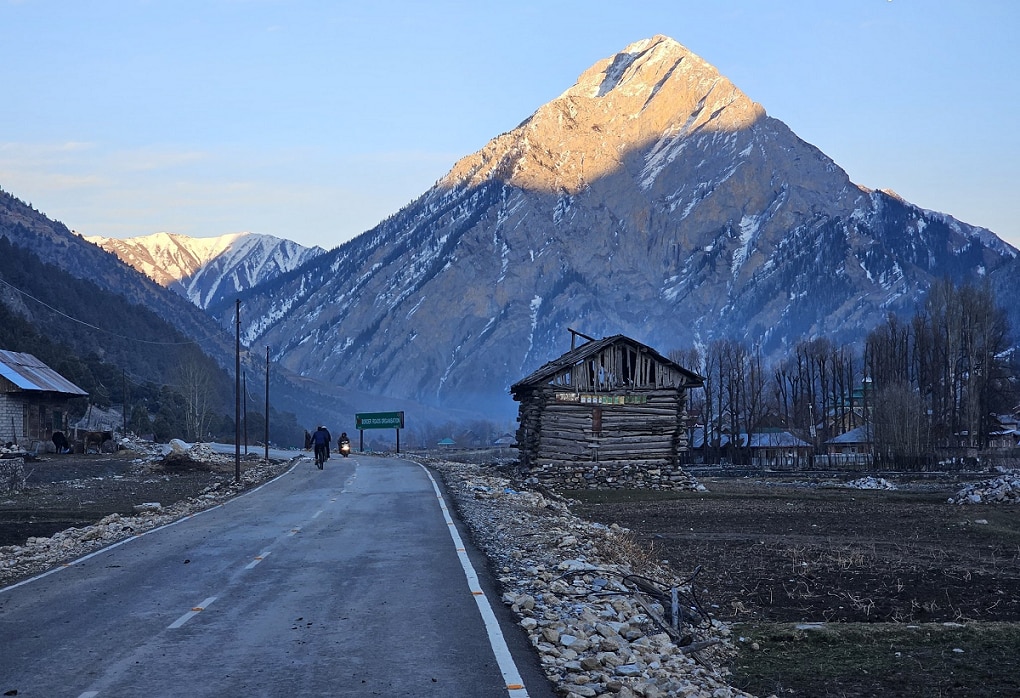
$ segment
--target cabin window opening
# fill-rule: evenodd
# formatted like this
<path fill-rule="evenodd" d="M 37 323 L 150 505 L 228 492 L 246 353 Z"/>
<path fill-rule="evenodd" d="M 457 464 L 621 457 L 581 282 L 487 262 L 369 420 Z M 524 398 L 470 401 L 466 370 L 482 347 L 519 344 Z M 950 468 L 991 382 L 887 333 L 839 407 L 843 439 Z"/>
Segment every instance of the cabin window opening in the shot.
<path fill-rule="evenodd" d="M 632 385 L 636 382 L 636 372 L 637 370 L 636 355 L 631 349 L 625 348 L 622 353 L 623 369 L 624 380 L 629 384 Z"/>

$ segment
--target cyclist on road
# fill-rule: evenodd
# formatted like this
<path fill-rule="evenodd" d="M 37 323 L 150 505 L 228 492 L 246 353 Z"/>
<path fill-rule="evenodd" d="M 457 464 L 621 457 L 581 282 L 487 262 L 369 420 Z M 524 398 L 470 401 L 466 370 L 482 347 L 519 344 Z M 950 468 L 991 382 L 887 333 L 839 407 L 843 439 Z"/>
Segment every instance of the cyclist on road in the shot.
<path fill-rule="evenodd" d="M 312 435 L 311 441 L 314 449 L 316 466 L 320 469 L 323 469 L 324 463 L 329 457 L 329 447 L 331 440 L 331 436 L 329 432 L 325 427 L 320 425 Z"/>

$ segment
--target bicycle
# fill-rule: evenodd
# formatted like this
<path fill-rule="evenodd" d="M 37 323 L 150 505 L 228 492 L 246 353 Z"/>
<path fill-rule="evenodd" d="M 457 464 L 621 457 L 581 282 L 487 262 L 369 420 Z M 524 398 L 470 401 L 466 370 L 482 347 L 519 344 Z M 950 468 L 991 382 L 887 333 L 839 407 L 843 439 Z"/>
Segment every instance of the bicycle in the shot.
<path fill-rule="evenodd" d="M 315 461 L 317 469 L 324 469 L 324 463 L 326 459 L 326 450 L 325 446 L 319 445 L 315 445 L 314 449 L 315 455 Z"/>

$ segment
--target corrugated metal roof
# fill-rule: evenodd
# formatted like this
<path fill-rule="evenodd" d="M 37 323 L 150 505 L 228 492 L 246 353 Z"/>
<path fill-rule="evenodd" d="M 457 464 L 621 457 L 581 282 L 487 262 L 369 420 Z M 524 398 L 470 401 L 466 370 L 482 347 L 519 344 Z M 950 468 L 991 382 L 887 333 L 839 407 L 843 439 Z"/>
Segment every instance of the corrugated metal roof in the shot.
<path fill-rule="evenodd" d="M 22 390 L 31 391 L 56 392 L 66 394 L 84 396 L 88 393 L 62 376 L 31 354 L 0 350 L 0 375 Z"/>
<path fill-rule="evenodd" d="M 795 436 L 786 430 L 779 432 L 758 432 L 750 434 L 749 445 L 752 448 L 808 448 L 812 445 Z M 747 434 L 741 434 L 742 438 L 747 438 Z"/>
<path fill-rule="evenodd" d="M 741 447 L 758 448 L 809 448 L 811 444 L 800 439 L 787 431 L 763 431 L 753 433 L 749 436 L 745 431 L 739 434 L 737 440 Z M 692 448 L 701 448 L 705 446 L 705 436 L 703 427 L 698 427 L 693 431 Z M 730 442 L 730 434 L 721 434 L 719 446 L 727 446 Z"/>
<path fill-rule="evenodd" d="M 869 425 L 865 425 L 848 431 L 829 440 L 825 444 L 850 444 L 871 443 L 873 440 L 871 429 Z"/>

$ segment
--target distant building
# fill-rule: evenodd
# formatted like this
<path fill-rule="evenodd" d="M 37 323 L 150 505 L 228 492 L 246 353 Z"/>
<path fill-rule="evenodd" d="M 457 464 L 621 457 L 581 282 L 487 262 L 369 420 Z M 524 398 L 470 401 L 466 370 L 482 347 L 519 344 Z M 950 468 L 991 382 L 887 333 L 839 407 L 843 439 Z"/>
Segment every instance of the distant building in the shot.
<path fill-rule="evenodd" d="M 520 403 L 517 437 L 521 469 L 548 485 L 569 489 L 615 487 L 682 489 L 694 486 L 693 480 L 681 467 L 681 454 L 688 450 L 686 415 L 689 391 L 703 386 L 704 379 L 641 343 L 620 334 L 598 340 L 581 335 L 587 342 L 546 364 L 511 387 L 512 397 Z"/>
<path fill-rule="evenodd" d="M 811 444 L 799 438 L 790 432 L 782 429 L 763 429 L 750 434 L 740 433 L 732 442 L 733 448 L 746 449 L 750 452 L 751 465 L 755 467 L 777 470 L 791 470 L 808 468 L 811 461 Z M 706 448 L 704 427 L 694 429 L 691 447 L 704 455 Z M 723 434 L 718 437 L 716 447 L 721 450 L 726 450 L 731 444 L 730 434 Z"/>
<path fill-rule="evenodd" d="M 28 449 L 33 442 L 50 442 L 54 431 L 66 431 L 68 426 L 68 399 L 87 396 L 86 392 L 62 376 L 31 354 L 0 350 L 0 441 L 16 443 Z"/>
<path fill-rule="evenodd" d="M 994 450 L 1008 450 L 1020 448 L 1020 421 L 1015 415 L 994 415 L 995 422 L 989 434 L 989 441 L 988 448 Z"/>
<path fill-rule="evenodd" d="M 864 425 L 843 433 L 825 442 L 825 455 L 816 458 L 820 467 L 848 469 L 855 468 L 870 467 L 874 460 L 874 438 L 873 431 L 870 425 Z"/>

